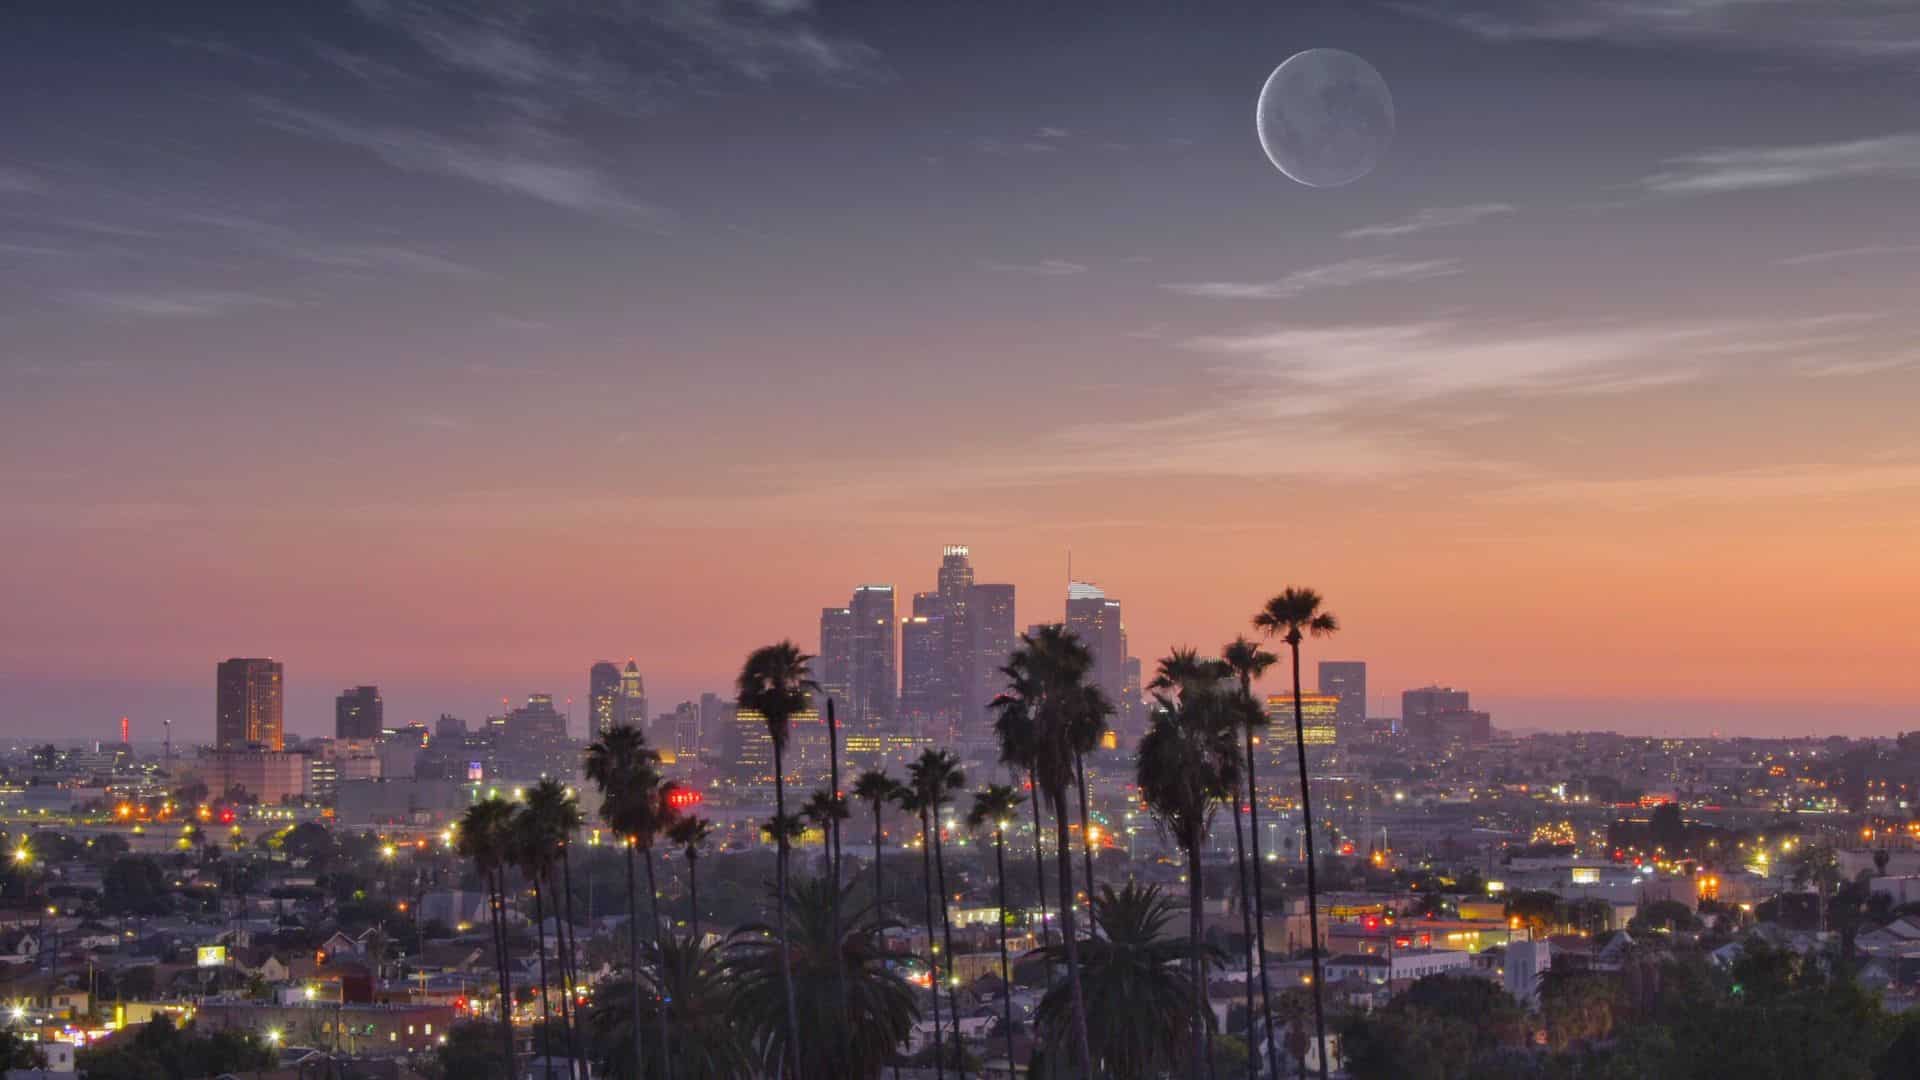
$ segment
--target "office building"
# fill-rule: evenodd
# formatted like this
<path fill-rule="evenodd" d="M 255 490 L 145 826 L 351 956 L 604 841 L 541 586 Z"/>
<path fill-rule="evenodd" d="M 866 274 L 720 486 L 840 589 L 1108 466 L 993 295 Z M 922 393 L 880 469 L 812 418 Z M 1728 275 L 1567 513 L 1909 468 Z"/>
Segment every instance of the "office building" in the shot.
<path fill-rule="evenodd" d="M 1301 730 L 1307 747 L 1332 747 L 1339 743 L 1338 709 L 1340 698 L 1324 693 L 1302 693 L 1300 700 Z M 1292 693 L 1271 695 L 1267 698 L 1265 711 L 1269 724 L 1266 740 L 1277 755 L 1291 754 L 1294 743 L 1295 725 L 1295 705 Z"/>
<path fill-rule="evenodd" d="M 263 805 L 278 805 L 290 799 L 297 799 L 307 794 L 309 779 L 308 756 L 302 753 L 243 746 L 202 751 L 197 761 L 197 772 L 212 797 L 251 797 Z"/>
<path fill-rule="evenodd" d="M 216 676 L 216 746 L 222 750 L 256 748 L 280 752 L 284 747 L 283 708 L 283 664 L 268 658 L 232 658 L 218 664 Z"/>
<path fill-rule="evenodd" d="M 700 705 L 692 701 L 684 701 L 675 708 L 672 748 L 678 760 L 682 762 L 693 761 L 699 757 L 702 737 L 702 710 Z"/>
<path fill-rule="evenodd" d="M 1094 657 L 1093 680 L 1106 694 L 1116 711 L 1115 720 L 1133 724 L 1132 714 L 1122 712 L 1126 704 L 1125 682 L 1126 638 L 1119 601 L 1106 597 L 1104 591 L 1092 583 L 1070 581 L 1066 609 L 1066 629 L 1075 634 Z"/>
<path fill-rule="evenodd" d="M 343 740 L 370 740 L 380 737 L 384 729 L 384 716 L 382 699 L 377 686 L 358 686 L 342 692 L 335 700 L 335 738 Z"/>
<path fill-rule="evenodd" d="M 852 700 L 855 626 L 853 613 L 850 607 L 828 607 L 821 610 L 818 651 L 812 666 L 814 680 L 819 684 L 821 696 L 834 699 L 841 710 L 847 709 Z"/>
<path fill-rule="evenodd" d="M 506 734 L 508 738 L 525 740 L 542 739 L 565 739 L 567 735 L 566 717 L 555 708 L 552 694 L 533 694 L 528 697 L 526 704 L 510 711 L 506 716 Z"/>
<path fill-rule="evenodd" d="M 1447 687 L 1432 686 L 1402 692 L 1401 732 L 1415 741 L 1433 746 L 1483 747 L 1491 738 L 1490 714 L 1471 709 L 1469 693 Z"/>
<path fill-rule="evenodd" d="M 1009 584 L 976 584 L 970 588 L 968 600 L 968 615 L 972 646 L 971 669 L 968 675 L 969 696 L 964 706 L 964 725 L 969 728 L 989 723 L 986 713 L 988 704 L 1005 689 L 1006 679 L 1000 672 L 1018 645 L 1015 616 L 1015 587 Z"/>
<path fill-rule="evenodd" d="M 1367 687 L 1365 662 L 1357 661 L 1321 661 L 1318 665 L 1318 688 L 1321 693 L 1336 696 L 1339 700 L 1337 720 L 1343 725 L 1356 729 L 1367 719 Z"/>
<path fill-rule="evenodd" d="M 634 659 L 630 658 L 621 672 L 614 712 L 615 722 L 646 730 L 648 717 L 646 692 L 643 679 Z"/>
<path fill-rule="evenodd" d="M 884 728 L 893 722 L 899 683 L 895 649 L 895 599 L 892 585 L 863 585 L 855 588 L 849 607 L 853 623 L 850 654 L 851 675 L 845 719 L 850 725 Z"/>
<path fill-rule="evenodd" d="M 594 733 L 604 733 L 617 723 L 621 677 L 621 670 L 615 663 L 602 660 L 591 665 L 589 677 L 589 730 Z"/>
<path fill-rule="evenodd" d="M 917 613 L 901 620 L 901 682 L 898 729 L 915 733 L 925 732 L 932 723 L 944 651 L 944 617 Z M 915 609 L 923 608 L 922 599 L 932 594 L 916 594 Z M 928 606 L 938 607 L 936 601 Z"/>

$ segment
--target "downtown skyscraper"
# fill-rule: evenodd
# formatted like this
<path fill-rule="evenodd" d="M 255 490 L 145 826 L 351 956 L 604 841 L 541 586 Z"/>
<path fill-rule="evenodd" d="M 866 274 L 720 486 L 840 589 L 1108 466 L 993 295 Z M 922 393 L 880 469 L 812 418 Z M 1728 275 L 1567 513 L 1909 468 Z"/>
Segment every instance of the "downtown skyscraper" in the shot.
<path fill-rule="evenodd" d="M 1339 700 L 1336 718 L 1341 725 L 1357 727 L 1367 719 L 1367 682 L 1366 663 L 1359 661 L 1320 661 L 1318 665 L 1318 690 L 1323 694 L 1337 696 Z"/>
<path fill-rule="evenodd" d="M 895 649 L 895 595 L 892 585 L 862 585 L 855 589 L 848 607 L 852 624 L 849 659 L 850 673 L 847 700 L 850 707 L 844 720 L 871 728 L 889 727 L 895 719 L 899 683 Z"/>
<path fill-rule="evenodd" d="M 384 728 L 383 702 L 377 686 L 359 686 L 344 691 L 336 697 L 335 738 L 341 740 L 371 740 L 379 738 Z"/>
<path fill-rule="evenodd" d="M 987 703 L 1004 688 L 998 672 L 1016 647 L 1014 586 L 1003 584 L 977 584 L 966 545 L 948 545 L 943 551 L 934 591 L 915 593 L 911 618 L 903 621 L 902 710 L 914 730 L 944 743 L 984 729 Z"/>
<path fill-rule="evenodd" d="M 1108 598 L 1098 585 L 1070 580 L 1066 603 L 1065 628 L 1074 634 L 1087 646 L 1093 657 L 1093 680 L 1107 695 L 1115 710 L 1112 726 L 1129 735 L 1139 735 L 1144 712 L 1136 692 L 1129 696 L 1127 673 L 1127 640 L 1119 600 Z"/>
<path fill-rule="evenodd" d="M 284 666 L 278 661 L 266 658 L 233 658 L 218 663 L 216 675 L 216 746 L 222 750 L 256 748 L 279 751 L 284 748 L 283 708 L 284 692 Z"/>
<path fill-rule="evenodd" d="M 634 659 L 630 658 L 624 668 L 610 661 L 599 661 L 591 666 L 589 675 L 588 716 L 588 734 L 595 735 L 604 733 L 617 725 L 625 724 L 647 730 L 647 703 L 643 678 Z"/>

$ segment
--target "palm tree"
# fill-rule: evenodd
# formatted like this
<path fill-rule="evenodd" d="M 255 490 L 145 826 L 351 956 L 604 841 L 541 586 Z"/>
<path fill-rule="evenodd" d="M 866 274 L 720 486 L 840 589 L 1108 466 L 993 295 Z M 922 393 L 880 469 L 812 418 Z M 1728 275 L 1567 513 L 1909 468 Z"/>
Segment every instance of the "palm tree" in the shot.
<path fill-rule="evenodd" d="M 764 719 L 772 742 L 776 791 L 775 840 L 777 845 L 776 884 L 788 1024 L 786 1043 L 796 1063 L 800 1060 L 800 1029 L 787 948 L 787 905 L 791 891 L 789 887 L 789 859 L 792 833 L 785 826 L 784 756 L 792 716 L 806 708 L 812 694 L 820 689 L 808 670 L 811 657 L 787 639 L 776 644 L 761 647 L 749 655 L 736 679 L 737 705 L 742 711 L 753 711 Z"/>
<path fill-rule="evenodd" d="M 1288 644 L 1291 653 L 1294 730 L 1299 776 L 1306 863 L 1310 937 L 1312 953 L 1316 1040 L 1319 1051 L 1319 1074 L 1326 1080 L 1328 1069 L 1322 970 L 1317 912 L 1317 887 L 1312 814 L 1305 743 L 1300 671 L 1300 644 L 1305 636 L 1326 637 L 1338 631 L 1339 622 L 1331 612 L 1322 610 L 1323 600 L 1313 589 L 1290 586 L 1270 599 L 1252 622 L 1270 638 L 1278 635 Z"/>
<path fill-rule="evenodd" d="M 796 1060 L 791 1078 L 826 1077 L 875 1080 L 919 1018 L 912 987 L 890 968 L 880 939 L 888 924 L 857 911 L 837 941 L 831 936 L 834 902 L 828 882 L 814 879 L 797 881 L 790 902 L 789 948 L 770 942 L 771 928 L 744 927 L 727 948 L 728 968 L 734 979 L 733 1013 L 762 1055 L 762 1066 L 768 1070 L 784 1059 Z M 839 1039 L 814 1038 L 803 1049 L 788 1042 L 788 1027 L 781 1022 L 783 986 L 789 972 L 802 991 L 799 1000 L 806 1031 L 843 1033 Z M 845 980 L 845 1010 L 835 998 L 834 987 Z"/>
<path fill-rule="evenodd" d="M 1253 944 L 1258 965 L 1262 1016 L 1270 1015 L 1273 1008 L 1265 938 L 1263 864 L 1260 846 L 1259 801 L 1254 751 L 1255 729 L 1265 727 L 1268 719 L 1253 695 L 1252 686 L 1279 658 L 1242 634 L 1222 648 L 1222 661 L 1240 684 L 1240 725 L 1243 738 L 1249 821 L 1247 850 L 1240 854 L 1244 912 L 1246 887 L 1251 877 L 1252 895 Z M 1270 1021 L 1266 1024 L 1265 1047 L 1269 1070 L 1275 1078 L 1280 1074 L 1278 1053 Z M 1253 979 L 1249 978 L 1247 987 L 1249 1034 L 1251 1040 Z M 1238 800 L 1236 796 L 1234 820 L 1238 844 L 1239 828 Z M 1249 1060 L 1257 1056 L 1249 1042 Z"/>
<path fill-rule="evenodd" d="M 933 848 L 939 893 L 939 904 L 943 941 L 949 975 L 948 991 L 954 1029 L 954 1043 L 957 1052 L 962 1045 L 958 1018 L 957 979 L 951 975 L 955 955 L 952 942 L 949 900 L 944 870 L 944 849 L 939 819 L 942 808 L 955 792 L 964 787 L 965 779 L 957 758 L 949 751 L 930 749 L 909 765 L 909 786 L 916 792 L 924 814 L 931 819 Z M 961 1054 L 959 1067 L 961 1076 L 965 1075 L 964 1058 Z"/>
<path fill-rule="evenodd" d="M 1014 788 L 1007 785 L 991 785 L 976 794 L 967 816 L 968 827 L 976 832 L 991 827 L 994 841 L 1000 914 L 999 922 L 999 944 L 1004 1012 L 1003 1016 L 1009 1068 L 1016 1067 L 1011 996 L 1013 987 L 1007 936 L 1008 899 L 1005 860 L 1005 832 L 1013 817 L 1018 814 L 1022 800 Z"/>
<path fill-rule="evenodd" d="M 473 804 L 461 818 L 455 830 L 457 853 L 474 861 L 485 882 L 489 896 L 489 909 L 498 975 L 500 1024 L 505 1044 L 505 1061 L 510 1064 L 514 1059 L 511 1007 L 510 957 L 504 916 L 505 870 L 511 854 L 511 828 L 514 810 L 506 800 L 494 797 Z"/>
<path fill-rule="evenodd" d="M 1110 707 L 1089 680 L 1093 656 L 1077 636 L 1058 625 L 1047 625 L 1021 637 L 1021 644 L 1003 670 L 1009 682 L 995 732 L 1002 737 L 1002 759 L 1023 760 L 1053 811 L 1057 843 L 1055 853 L 1063 931 L 1062 952 L 1067 967 L 1073 1041 L 1082 1075 L 1091 1076 L 1093 1068 L 1080 975 L 1079 944 L 1075 930 L 1068 799 L 1067 790 L 1076 783 L 1076 764 L 1083 754 L 1098 745 Z"/>
<path fill-rule="evenodd" d="M 629 850 L 638 849 L 644 858 L 653 942 L 656 952 L 664 948 L 653 853 L 659 838 L 674 826 L 679 814 L 675 797 L 681 786 L 673 782 L 661 783 L 657 775 L 649 772 L 635 776 L 633 786 L 617 793 L 603 809 L 613 830 L 626 838 Z M 660 1012 L 660 1037 L 664 1062 L 670 1068 L 673 1059 L 666 1009 Z M 638 936 L 638 925 L 630 925 L 630 939 Z"/>
<path fill-rule="evenodd" d="M 570 1069 L 585 1071 L 580 1063 L 574 1015 L 578 952 L 573 915 L 569 852 L 572 839 L 585 823 L 573 791 L 554 778 L 546 778 L 527 790 L 525 814 L 534 819 L 535 835 L 548 846 L 550 858 L 545 867 L 549 874 L 558 873 L 560 891 L 555 903 L 556 939 L 562 984 L 561 1009 Z"/>
<path fill-rule="evenodd" d="M 902 810 L 919 818 L 922 831 L 923 895 L 925 902 L 925 919 L 929 941 L 929 985 L 932 1006 L 936 1075 L 944 1078 L 946 1056 L 940 1010 L 940 988 L 942 980 L 940 975 L 939 946 L 935 941 L 936 929 L 933 901 L 936 886 L 932 860 L 933 843 L 931 837 L 931 825 L 928 811 L 930 803 L 925 794 L 911 784 L 899 786 L 895 799 Z"/>
<path fill-rule="evenodd" d="M 697 863 L 702 849 L 710 838 L 714 827 L 710 820 L 686 814 L 674 822 L 667 832 L 668 842 L 682 849 L 688 866 L 690 925 L 692 941 L 697 947 L 702 939 L 697 883 Z"/>
<path fill-rule="evenodd" d="M 601 816 L 615 834 L 627 837 L 625 851 L 628 909 L 629 967 L 635 986 L 639 986 L 641 941 L 639 931 L 634 833 L 628 830 L 627 809 L 621 805 L 621 797 L 633 791 L 647 792 L 659 786 L 659 754 L 647 746 L 645 734 L 636 726 L 621 724 L 607 730 L 587 750 L 584 772 L 589 780 L 596 785 L 602 797 Z M 633 1060 L 645 1061 L 640 1018 L 641 993 L 628 994 L 631 1012 L 630 1035 L 634 1041 Z"/>
<path fill-rule="evenodd" d="M 532 807 L 523 805 L 515 813 L 511 823 L 513 862 L 532 886 L 535 910 L 536 940 L 540 987 L 540 1051 L 548 1080 L 552 1080 L 550 979 L 547 966 L 545 912 L 545 883 L 556 856 L 555 846 L 548 830 L 548 823 L 533 812 Z"/>
<path fill-rule="evenodd" d="M 851 815 L 844 800 L 825 788 L 815 789 L 799 809 L 799 814 L 821 830 L 823 837 L 826 877 L 832 880 L 837 878 L 836 868 L 838 861 L 834 851 L 838 823 Z"/>
<path fill-rule="evenodd" d="M 1190 1051 L 1195 1023 L 1212 1024 L 1211 1012 L 1197 1017 L 1190 1005 L 1194 990 L 1186 968 L 1190 943 L 1163 936 L 1175 914 L 1172 904 L 1157 888 L 1128 883 L 1120 892 L 1106 886 L 1093 904 L 1094 919 L 1101 932 L 1083 942 L 1082 966 L 1086 1005 L 1101 1018 L 1093 1045 L 1093 1071 L 1100 1076 L 1123 1080 L 1164 1076 L 1174 1071 Z M 1048 1060 L 1067 1052 L 1072 991 L 1064 982 L 1047 990 L 1034 1015 L 1043 1035 L 1042 1052 Z M 1043 952 L 1056 960 L 1064 957 L 1064 945 L 1047 947 Z M 1037 1061 L 1033 1075 L 1045 1075 Z"/>
<path fill-rule="evenodd" d="M 605 1074 L 617 1080 L 637 1080 L 657 1074 L 730 1080 L 749 1080 L 756 1075 L 752 1051 L 735 1021 L 731 980 L 718 947 L 706 948 L 693 939 L 670 938 L 652 952 L 653 964 L 640 972 L 638 984 L 631 980 L 609 985 L 598 993 L 588 1021 L 594 1057 Z M 636 1068 L 637 1033 L 626 1028 L 646 1021 L 648 1013 L 658 1013 L 657 1023 L 667 1023 L 676 1034 L 671 1051 L 648 1060 L 645 1068 Z"/>
<path fill-rule="evenodd" d="M 874 858 L 874 905 L 876 913 L 884 917 L 884 879 L 881 866 L 883 833 L 883 813 L 886 806 L 897 798 L 900 787 L 884 770 L 874 769 L 862 773 L 855 781 L 853 792 L 855 797 L 869 802 L 873 810 L 874 824 L 873 838 Z"/>
<path fill-rule="evenodd" d="M 1032 681 L 1020 657 L 1016 656 L 1000 672 L 1008 681 L 1008 689 L 997 695 L 988 705 L 995 715 L 994 726 L 1000 752 L 1000 760 L 1017 775 L 1024 772 L 1031 799 L 1034 843 L 1033 850 L 1040 929 L 1039 941 L 1043 945 L 1048 943 L 1045 875 L 1042 842 L 1044 831 L 1041 808 L 1042 791 L 1035 780 L 1033 764 L 1034 731 L 1030 703 L 1038 700 L 1041 691 Z"/>
<path fill-rule="evenodd" d="M 1187 857 L 1189 897 L 1189 977 L 1193 984 L 1193 1044 L 1189 1068 L 1198 1077 L 1210 1058 L 1203 1040 L 1211 1031 L 1202 1014 L 1208 1013 L 1201 924 L 1202 892 L 1202 850 L 1214 814 L 1221 802 L 1237 797 L 1239 760 L 1233 699 L 1220 690 L 1217 678 L 1209 685 L 1204 671 L 1182 686 L 1177 698 L 1157 693 L 1153 720 L 1137 751 L 1136 783 L 1151 814 L 1172 835 Z"/>

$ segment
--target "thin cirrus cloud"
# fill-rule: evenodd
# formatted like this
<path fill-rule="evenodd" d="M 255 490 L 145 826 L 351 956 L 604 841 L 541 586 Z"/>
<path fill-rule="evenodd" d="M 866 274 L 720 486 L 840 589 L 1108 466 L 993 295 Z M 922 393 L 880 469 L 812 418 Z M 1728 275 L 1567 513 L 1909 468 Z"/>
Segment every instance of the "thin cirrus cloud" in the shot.
<path fill-rule="evenodd" d="M 1462 269 L 1462 261 L 1455 259 L 1412 260 L 1393 256 L 1375 256 L 1348 260 L 1296 271 L 1270 281 L 1214 281 L 1165 284 L 1162 288 L 1180 295 L 1210 299 L 1236 300 L 1259 299 L 1289 299 L 1317 291 L 1362 285 L 1414 281 L 1456 274 Z"/>
<path fill-rule="evenodd" d="M 1893 59 L 1920 54 L 1920 7 L 1893 0 L 1591 0 L 1405 0 L 1394 5 L 1398 10 L 1444 24 L 1486 40 L 1501 42 L 1572 41 L 1602 40 L 1636 44 L 1699 44 L 1718 48 Z"/>
<path fill-rule="evenodd" d="M 1902 133 L 1855 140 L 1787 146 L 1725 148 L 1668 159 L 1668 169 L 1639 180 L 1641 189 L 1659 195 L 1698 195 L 1785 188 L 1838 180 L 1891 175 L 1920 175 L 1920 133 Z"/>
<path fill-rule="evenodd" d="M 261 308 L 284 308 L 293 306 L 290 301 L 258 293 L 224 290 L 89 291 L 82 290 L 69 294 L 68 301 L 82 307 L 112 316 L 174 320 L 212 318 L 243 310 Z"/>
<path fill-rule="evenodd" d="M 1775 260 L 1775 265 L 1788 266 L 1819 265 L 1841 261 L 1920 254 L 1920 244 L 1870 244 L 1855 247 L 1817 251 L 1788 256 Z"/>
<path fill-rule="evenodd" d="M 1433 230 L 1465 226 L 1493 217 L 1513 213 L 1516 207 L 1505 203 L 1484 203 L 1455 207 L 1442 207 L 1422 209 L 1403 220 L 1351 229 L 1340 234 L 1346 239 L 1388 238 L 1405 236 Z"/>
<path fill-rule="evenodd" d="M 357 125 L 267 99 L 256 104 L 266 121 L 287 131 L 364 150 L 402 171 L 452 177 L 568 210 L 597 215 L 637 225 L 660 226 L 669 216 L 665 210 L 631 195 L 603 171 L 588 164 L 561 156 L 558 146 L 548 145 L 532 149 L 462 140 L 414 129 Z"/>
<path fill-rule="evenodd" d="M 983 269 L 1000 273 L 1039 277 L 1061 277 L 1082 274 L 1089 269 L 1086 264 L 1061 258 L 1046 258 L 1031 262 L 984 261 L 980 264 Z"/>

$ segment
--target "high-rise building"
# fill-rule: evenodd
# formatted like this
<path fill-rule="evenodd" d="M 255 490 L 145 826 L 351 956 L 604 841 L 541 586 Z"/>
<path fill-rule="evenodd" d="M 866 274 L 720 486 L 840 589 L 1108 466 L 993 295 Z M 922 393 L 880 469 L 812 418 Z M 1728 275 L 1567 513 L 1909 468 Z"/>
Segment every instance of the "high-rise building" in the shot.
<path fill-rule="evenodd" d="M 1492 736 L 1489 713 L 1472 710 L 1468 692 L 1445 687 L 1431 686 L 1403 692 L 1400 731 L 1416 741 L 1443 746 L 1484 746 Z"/>
<path fill-rule="evenodd" d="M 1125 703 L 1125 666 L 1127 647 L 1120 602 L 1106 597 L 1104 591 L 1094 584 L 1083 582 L 1070 582 L 1066 608 L 1065 628 L 1075 634 L 1090 651 L 1094 659 L 1093 680 L 1106 694 L 1115 707 L 1118 720 L 1129 721 L 1131 716 L 1119 714 Z"/>
<path fill-rule="evenodd" d="M 678 759 L 684 763 L 699 757 L 702 733 L 701 720 L 702 711 L 700 705 L 692 701 L 684 701 L 676 707 L 674 715 L 674 738 L 672 746 Z"/>
<path fill-rule="evenodd" d="M 849 606 L 853 627 L 850 655 L 851 676 L 848 698 L 847 722 L 863 726 L 887 726 L 893 722 L 899 683 L 895 652 L 895 599 L 892 585 L 862 585 L 855 589 Z"/>
<path fill-rule="evenodd" d="M 1400 732 L 1410 733 L 1430 727 L 1428 719 L 1445 713 L 1465 711 L 1470 707 L 1469 692 L 1438 686 L 1429 686 L 1422 688 L 1403 691 Z"/>
<path fill-rule="evenodd" d="M 216 746 L 222 750 L 254 748 L 281 751 L 284 746 L 283 717 L 283 664 L 269 658 L 232 658 L 218 664 L 216 676 Z"/>
<path fill-rule="evenodd" d="M 1009 584 L 976 584 L 970 589 L 968 601 L 968 618 L 971 637 L 971 669 L 968 676 L 969 695 L 964 704 L 964 724 L 968 729 L 987 723 L 986 712 L 988 704 L 1005 689 L 1005 678 L 1000 672 L 1018 645 L 1015 617 L 1015 587 Z"/>
<path fill-rule="evenodd" d="M 966 545 L 946 545 L 936 580 L 946 623 L 941 685 L 942 698 L 938 711 L 944 727 L 943 738 L 952 739 L 971 716 L 969 709 L 975 690 L 975 655 L 973 639 L 974 614 L 971 605 L 975 576 Z"/>
<path fill-rule="evenodd" d="M 342 692 L 336 699 L 335 738 L 343 740 L 370 740 L 378 738 L 384 730 L 383 702 L 377 686 L 358 686 Z"/>
<path fill-rule="evenodd" d="M 1366 663 L 1359 661 L 1320 661 L 1318 665 L 1318 687 L 1321 693 L 1339 697 L 1338 720 L 1342 725 L 1356 728 L 1367 719 L 1367 690 Z"/>
<path fill-rule="evenodd" d="M 552 694 L 530 694 L 525 705 L 510 711 L 506 716 L 506 733 L 510 739 L 563 739 L 567 737 L 566 717 L 555 708 Z"/>
<path fill-rule="evenodd" d="M 937 606 L 937 596 L 931 605 L 923 605 L 920 600 L 933 594 L 917 594 L 915 600 L 916 614 L 902 619 L 900 626 L 901 648 L 901 686 L 898 727 L 902 730 L 918 734 L 926 731 L 932 722 L 944 653 L 944 617 L 917 613 L 924 606 Z"/>
<path fill-rule="evenodd" d="M 592 733 L 605 733 L 617 723 L 621 670 L 615 663 L 605 660 L 594 663 L 590 669 L 589 710 L 589 728 Z"/>
<path fill-rule="evenodd" d="M 826 607 L 821 611 L 818 652 L 812 667 L 815 681 L 819 684 L 821 696 L 834 698 L 842 709 L 850 705 L 852 699 L 855 626 L 853 613 L 850 607 Z"/>
<path fill-rule="evenodd" d="M 634 659 L 630 658 L 621 672 L 614 710 L 615 723 L 628 725 L 645 731 L 648 723 L 647 701 L 643 678 Z"/>

